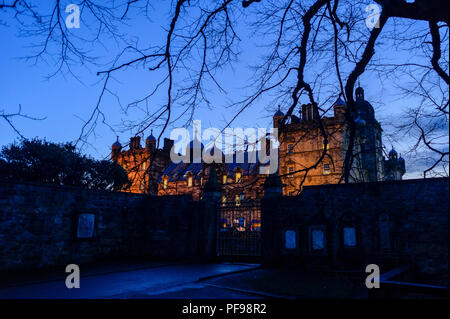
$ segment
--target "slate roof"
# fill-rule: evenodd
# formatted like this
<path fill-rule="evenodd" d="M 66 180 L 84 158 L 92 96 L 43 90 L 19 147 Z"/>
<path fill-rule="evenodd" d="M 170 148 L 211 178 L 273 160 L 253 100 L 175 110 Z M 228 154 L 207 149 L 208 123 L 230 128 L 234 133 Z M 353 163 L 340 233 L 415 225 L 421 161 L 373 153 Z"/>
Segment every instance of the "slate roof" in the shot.
<path fill-rule="evenodd" d="M 202 172 L 204 163 L 185 163 L 181 162 L 177 164 L 172 163 L 168 166 L 166 170 L 162 173 L 158 180 L 160 182 L 163 176 L 167 176 L 169 182 L 180 181 L 186 180 L 186 174 L 189 172 L 193 174 L 194 178 L 200 178 L 199 174 Z M 244 163 L 238 163 L 237 161 L 239 158 L 234 154 L 232 163 L 222 163 L 225 167 L 228 176 L 232 176 L 237 168 L 243 169 L 242 170 L 245 175 L 253 174 L 258 167 L 259 163 L 250 163 L 252 159 L 256 162 L 257 158 L 256 152 L 244 152 Z"/>

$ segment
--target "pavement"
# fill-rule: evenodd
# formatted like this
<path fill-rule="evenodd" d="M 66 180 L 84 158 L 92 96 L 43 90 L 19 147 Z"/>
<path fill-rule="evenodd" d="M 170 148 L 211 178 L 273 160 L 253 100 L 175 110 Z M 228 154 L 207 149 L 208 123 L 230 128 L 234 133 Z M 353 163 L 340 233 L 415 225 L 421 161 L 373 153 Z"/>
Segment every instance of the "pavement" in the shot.
<path fill-rule="evenodd" d="M 90 269 L 83 274 L 83 267 L 80 267 L 80 288 L 68 289 L 65 284 L 65 276 L 69 274 L 63 272 L 43 277 L 20 279 L 3 283 L 0 287 L 0 299 L 44 299 L 125 298 L 177 298 L 181 299 L 188 298 L 198 299 L 209 298 L 260 298 L 264 296 L 253 293 L 244 289 L 221 288 L 209 285 L 208 281 L 218 277 L 250 271 L 257 269 L 259 265 L 251 264 L 233 264 L 229 263 L 213 264 L 172 264 L 151 263 L 137 265 L 117 266 L 111 265 L 95 269 Z"/>
<path fill-rule="evenodd" d="M 365 273 L 358 272 L 353 274 L 341 272 L 299 269 L 265 269 L 256 264 L 235 263 L 193 264 L 143 262 L 139 263 L 115 263 L 80 266 L 80 288 L 68 289 L 65 284 L 66 274 L 63 269 L 55 273 L 16 276 L 0 283 L 0 299 L 154 299 L 257 299 L 261 298 L 282 299 L 327 299 L 368 298 L 368 291 L 365 285 Z"/>

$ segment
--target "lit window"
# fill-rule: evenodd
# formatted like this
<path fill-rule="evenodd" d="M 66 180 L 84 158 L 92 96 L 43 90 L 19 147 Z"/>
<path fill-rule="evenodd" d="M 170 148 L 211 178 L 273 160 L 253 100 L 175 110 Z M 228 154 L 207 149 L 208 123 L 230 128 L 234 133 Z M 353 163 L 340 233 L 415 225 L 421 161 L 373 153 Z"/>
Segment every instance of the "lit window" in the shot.
<path fill-rule="evenodd" d="M 240 182 L 241 178 L 241 173 L 240 172 L 236 172 L 236 183 Z"/>
<path fill-rule="evenodd" d="M 294 167 L 290 166 L 289 168 L 288 166 L 288 173 L 290 174 L 289 177 L 293 177 Z"/>
<path fill-rule="evenodd" d="M 226 196 L 224 195 L 222 195 L 222 206 L 225 206 L 227 201 Z"/>
<path fill-rule="evenodd" d="M 221 222 L 221 229 L 222 227 L 221 231 L 226 231 L 227 225 L 227 219 L 223 219 L 222 217 Z"/>
<path fill-rule="evenodd" d="M 258 233 L 261 229 L 261 221 L 257 219 L 253 219 L 251 222 L 251 230 L 254 231 L 258 231 Z"/>
<path fill-rule="evenodd" d="M 187 183 L 188 181 L 188 187 L 192 187 L 193 183 L 193 178 L 192 177 L 188 177 Z"/>
<path fill-rule="evenodd" d="M 328 141 L 326 145 L 325 143 L 325 139 L 323 142 L 323 149 L 324 149 L 328 150 L 329 148 L 329 143 Z"/>
<path fill-rule="evenodd" d="M 325 246 L 325 235 L 324 230 L 320 229 L 312 229 L 311 232 L 312 250 L 323 250 Z"/>
<path fill-rule="evenodd" d="M 142 170 L 146 170 L 146 164 L 145 161 L 142 165 Z"/>
<path fill-rule="evenodd" d="M 226 184 L 227 182 L 227 175 L 223 175 L 222 180 L 223 184 Z"/>
<path fill-rule="evenodd" d="M 294 145 L 292 144 L 288 144 L 288 154 L 293 154 Z"/>
<path fill-rule="evenodd" d="M 200 177 L 200 185 L 203 185 L 203 177 Z"/>
<path fill-rule="evenodd" d="M 323 171 L 324 174 L 330 174 L 331 172 L 330 168 L 330 164 L 324 164 Z"/>
<path fill-rule="evenodd" d="M 241 202 L 241 198 L 240 195 L 235 195 L 235 202 L 236 206 L 240 206 Z"/>
<path fill-rule="evenodd" d="M 167 189 L 168 178 L 166 177 L 164 177 L 163 180 L 163 189 Z"/>
<path fill-rule="evenodd" d="M 356 245 L 356 231 L 354 227 L 344 227 L 343 230 L 343 234 L 344 246 L 349 247 L 355 247 Z"/>

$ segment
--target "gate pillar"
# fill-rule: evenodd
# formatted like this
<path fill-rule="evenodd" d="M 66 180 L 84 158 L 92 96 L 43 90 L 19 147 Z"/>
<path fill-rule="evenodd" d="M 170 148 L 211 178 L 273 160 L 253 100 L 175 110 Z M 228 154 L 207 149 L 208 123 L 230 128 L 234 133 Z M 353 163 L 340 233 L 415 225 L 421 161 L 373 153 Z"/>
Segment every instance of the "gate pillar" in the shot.
<path fill-rule="evenodd" d="M 264 184 L 264 195 L 261 204 L 261 218 L 262 262 L 267 265 L 274 265 L 279 259 L 280 252 L 281 248 L 280 243 L 280 234 L 275 234 L 273 225 L 276 212 L 282 193 L 283 184 L 277 172 L 268 176 Z"/>
<path fill-rule="evenodd" d="M 219 218 L 218 216 L 219 212 L 217 208 L 221 197 L 221 187 L 217 180 L 217 175 L 215 165 L 213 164 L 210 169 L 209 178 L 204 188 L 204 194 L 201 202 L 200 219 L 201 223 L 200 223 L 199 246 L 201 250 L 200 253 L 202 259 L 206 261 L 211 261 L 217 257 L 217 249 L 219 226 Z"/>

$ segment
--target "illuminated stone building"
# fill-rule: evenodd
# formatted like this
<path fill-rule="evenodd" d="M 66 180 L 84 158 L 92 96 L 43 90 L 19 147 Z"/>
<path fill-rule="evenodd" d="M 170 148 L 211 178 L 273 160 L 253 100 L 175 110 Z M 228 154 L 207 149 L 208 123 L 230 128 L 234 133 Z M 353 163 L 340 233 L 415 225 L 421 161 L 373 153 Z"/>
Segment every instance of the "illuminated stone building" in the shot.
<path fill-rule="evenodd" d="M 345 118 L 346 103 L 339 98 L 331 107 L 331 116 L 327 113 L 320 119 L 329 142 L 325 145 L 318 121 L 315 117 L 311 105 L 302 105 L 299 116 L 293 115 L 286 119 L 279 136 L 278 171 L 283 184 L 283 195 L 297 195 L 303 186 L 312 185 L 336 184 L 342 181 L 345 153 L 348 147 L 349 131 Z M 205 163 L 199 158 L 194 158 L 192 154 L 200 154 L 204 147 L 198 140 L 194 139 L 189 145 L 187 151 L 191 153 L 189 163 L 171 163 L 170 152 L 174 141 L 165 138 L 163 149 L 156 149 L 156 141 L 152 134 L 146 140 L 145 148 L 140 147 L 140 137 L 132 137 L 128 151 L 123 151 L 119 142 L 114 143 L 112 149 L 112 159 L 124 167 L 128 173 L 132 184 L 128 191 L 141 193 L 146 192 L 159 195 L 191 195 L 196 201 L 203 197 L 203 188 L 209 177 L 210 164 Z M 387 160 L 383 155 L 382 138 L 382 129 L 375 117 L 373 107 L 364 98 L 364 90 L 359 86 L 355 92 L 356 97 L 354 114 L 352 114 L 356 127 L 350 177 L 350 182 L 373 182 L 387 180 L 400 180 L 405 172 L 405 161 L 393 149 L 389 152 Z M 223 203 L 239 203 L 245 200 L 260 198 L 263 194 L 263 184 L 268 175 L 262 174 L 257 159 L 258 151 L 235 151 L 232 162 L 227 164 L 222 153 L 223 162 L 215 164 L 219 184 L 221 184 Z M 279 108 L 273 117 L 273 127 L 280 129 L 285 116 Z M 243 153 L 244 162 L 237 161 L 239 153 Z M 321 159 L 325 147 L 328 147 L 325 156 Z"/>
<path fill-rule="evenodd" d="M 338 183 L 342 175 L 343 159 L 343 136 L 345 129 L 344 110 L 344 105 L 338 101 L 334 108 L 334 117 L 322 117 L 322 123 L 328 137 L 327 152 L 324 158 L 318 163 L 325 147 L 324 140 L 319 128 L 318 122 L 314 117 L 312 110 L 312 105 L 302 105 L 300 117 L 292 116 L 284 127 L 279 137 L 280 144 L 279 155 L 280 174 L 284 185 L 283 192 L 284 195 L 294 195 L 298 194 L 301 185 L 310 185 L 333 184 Z M 274 127 L 279 127 L 284 116 L 282 112 L 278 111 L 273 118 L 273 122 Z M 304 170 L 315 165 L 317 165 L 306 173 Z"/>
<path fill-rule="evenodd" d="M 169 139 L 164 139 L 164 145 L 162 149 L 157 149 L 155 137 L 151 134 L 145 141 L 145 147 L 141 147 L 141 137 L 137 136 L 130 138 L 129 146 L 129 150 L 123 150 L 121 143 L 117 140 L 112 146 L 111 158 L 125 169 L 128 174 L 130 184 L 123 190 L 135 193 L 144 193 L 157 194 L 157 182 L 160 175 L 170 165 L 170 151 L 173 145 L 173 141 Z"/>
<path fill-rule="evenodd" d="M 302 105 L 300 116 L 292 116 L 287 122 L 279 136 L 280 146 L 279 156 L 280 174 L 284 185 L 283 190 L 284 195 L 297 195 L 303 186 L 312 185 L 334 184 L 342 182 L 345 153 L 348 148 L 349 138 L 349 128 L 345 119 L 346 104 L 340 97 L 332 107 L 332 116 L 323 116 L 321 121 L 329 143 L 324 144 L 324 138 L 319 126 L 319 122 L 315 119 L 311 105 Z M 405 162 L 403 158 L 398 158 L 395 150 L 391 151 L 387 160 L 383 157 L 382 136 L 381 126 L 375 118 L 374 110 L 370 103 L 364 99 L 364 90 L 359 86 L 355 92 L 356 97 L 354 114 L 352 114 L 356 127 L 350 177 L 350 182 L 373 182 L 387 180 L 400 180 L 405 172 Z M 273 127 L 280 127 L 284 114 L 278 109 L 273 118 Z M 319 161 L 325 147 L 327 147 L 327 152 L 323 159 Z"/>
<path fill-rule="evenodd" d="M 158 188 L 158 195 L 162 196 L 167 195 L 175 195 L 186 194 L 191 195 L 196 200 L 200 200 L 203 196 L 203 189 L 206 182 L 208 182 L 211 165 L 215 165 L 218 183 L 221 185 L 222 195 L 221 200 L 223 204 L 232 203 L 239 203 L 246 200 L 260 198 L 263 194 L 263 185 L 266 175 L 259 173 L 259 163 L 256 163 L 257 156 L 257 152 L 249 151 L 243 151 L 234 153 L 232 161 L 226 162 L 225 155 L 221 154 L 222 161 L 219 163 L 209 164 L 205 163 L 199 158 L 196 159 L 191 156 L 190 163 L 181 162 L 177 164 L 171 163 L 161 175 L 159 179 Z M 195 154 L 195 145 L 199 145 L 203 151 L 203 144 L 195 140 L 189 144 L 189 154 Z M 242 154 L 243 162 L 239 159 Z"/>

